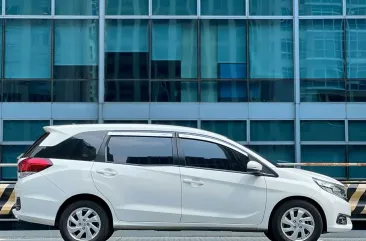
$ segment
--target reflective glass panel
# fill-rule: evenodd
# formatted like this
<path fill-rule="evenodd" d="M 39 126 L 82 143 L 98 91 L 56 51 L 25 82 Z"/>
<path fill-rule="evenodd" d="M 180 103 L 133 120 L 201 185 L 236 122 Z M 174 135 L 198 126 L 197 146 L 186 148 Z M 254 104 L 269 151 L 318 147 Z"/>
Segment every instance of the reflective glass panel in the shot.
<path fill-rule="evenodd" d="M 9 145 L 5 146 L 2 146 L 1 161 L 1 163 L 17 163 L 17 157 L 25 151 L 26 151 L 29 146 L 19 145 Z M 17 180 L 17 168 L 15 167 L 5 167 L 1 168 L 1 180 L 4 181 L 13 181 Z"/>
<path fill-rule="evenodd" d="M 91 15 L 96 16 L 94 15 L 99 15 L 99 0 L 55 0 L 55 14 L 58 15 Z"/>
<path fill-rule="evenodd" d="M 347 85 L 347 98 L 349 102 L 366 102 L 366 80 L 361 80 L 355 79 L 353 80 L 348 80 L 346 81 Z"/>
<path fill-rule="evenodd" d="M 148 120 L 104 120 L 104 123 L 109 124 L 107 123 L 112 124 L 118 123 L 121 124 L 148 124 Z"/>
<path fill-rule="evenodd" d="M 98 79 L 98 20 L 55 20 L 55 49 L 54 72 L 54 79 Z"/>
<path fill-rule="evenodd" d="M 365 32 L 366 26 L 366 19 L 348 19 L 346 27 L 346 35 L 347 39 L 346 43 L 347 61 L 347 78 L 351 79 L 355 79 L 366 78 L 366 30 Z M 366 10 L 366 4 L 365 7 Z"/>
<path fill-rule="evenodd" d="M 250 80 L 249 83 L 250 92 L 249 101 L 252 102 L 294 102 L 294 80 L 287 80 L 275 79 L 273 80 Z"/>
<path fill-rule="evenodd" d="M 251 121 L 250 124 L 250 141 L 294 141 L 294 122 L 292 121 Z"/>
<path fill-rule="evenodd" d="M 350 163 L 366 163 L 366 146 L 358 145 L 356 146 L 348 146 L 348 158 Z M 352 179 L 357 178 L 361 178 L 365 179 L 366 177 L 366 167 L 356 166 L 358 167 L 349 167 L 349 178 Z"/>
<path fill-rule="evenodd" d="M 6 102 L 51 102 L 51 80 L 40 80 L 42 81 L 34 80 L 27 81 L 25 80 L 3 80 L 3 101 Z"/>
<path fill-rule="evenodd" d="M 56 102 L 97 102 L 98 98 L 98 80 L 53 80 L 53 101 Z"/>
<path fill-rule="evenodd" d="M 345 125 L 344 121 L 301 121 L 301 127 L 300 125 L 301 133 L 301 141 L 345 141 Z"/>
<path fill-rule="evenodd" d="M 212 16 L 216 15 L 221 16 L 245 16 L 245 1 L 241 0 L 201 0 L 201 15 L 208 15 Z"/>
<path fill-rule="evenodd" d="M 366 15 L 366 0 L 346 0 L 347 14 L 348 15 Z"/>
<path fill-rule="evenodd" d="M 149 13 L 149 0 L 106 0 L 106 15 L 148 15 Z"/>
<path fill-rule="evenodd" d="M 186 127 L 197 128 L 197 121 L 183 120 L 175 120 L 177 121 L 171 120 L 154 120 L 153 119 L 152 124 L 169 125 L 181 126 Z"/>
<path fill-rule="evenodd" d="M 201 102 L 248 102 L 247 81 L 200 81 L 201 89 Z"/>
<path fill-rule="evenodd" d="M 149 81 L 105 81 L 105 101 L 108 102 L 149 102 Z"/>
<path fill-rule="evenodd" d="M 7 15 L 50 15 L 51 13 L 51 0 L 6 0 L 6 8 L 5 10 Z"/>
<path fill-rule="evenodd" d="M 292 145 L 250 145 L 249 148 L 265 158 L 267 160 L 273 163 L 288 163 L 295 162 L 295 147 Z"/>
<path fill-rule="evenodd" d="M 319 20 L 300 20 L 300 77 L 303 79 L 335 79 L 344 78 L 344 41 L 343 20 L 335 20 L 327 19 L 323 20 L 317 19 Z"/>
<path fill-rule="evenodd" d="M 207 79 L 245 79 L 247 76 L 246 39 L 246 20 L 201 20 L 200 33 L 201 41 L 200 45 L 201 51 L 201 77 Z"/>
<path fill-rule="evenodd" d="M 149 79 L 149 51 L 148 28 L 148 20 L 111 20 L 107 19 L 106 22 L 105 45 L 105 71 L 106 79 Z"/>
<path fill-rule="evenodd" d="M 293 64 L 294 60 L 293 55 L 293 25 L 292 20 L 249 20 L 249 40 L 250 72 L 250 78 L 267 78 L 271 79 L 284 78 L 294 78 Z"/>
<path fill-rule="evenodd" d="M 342 15 L 343 11 L 343 7 L 342 0 L 299 0 L 299 15 Z"/>
<path fill-rule="evenodd" d="M 293 0 L 248 0 L 249 2 L 249 7 L 250 15 L 268 16 L 269 15 L 282 16 L 293 15 Z"/>
<path fill-rule="evenodd" d="M 223 135 L 235 141 L 246 141 L 247 139 L 247 134 L 246 121 L 202 121 L 201 124 L 201 129 L 213 132 L 218 134 Z"/>
<path fill-rule="evenodd" d="M 3 123 L 3 137 L 4 141 L 35 141 L 38 137 L 44 133 L 43 127 L 50 125 L 49 121 L 27 120 L 4 120 Z"/>
<path fill-rule="evenodd" d="M 152 81 L 151 84 L 151 94 L 152 102 L 197 102 L 198 88 L 198 81 Z"/>
<path fill-rule="evenodd" d="M 152 0 L 152 7 L 153 15 L 196 15 L 197 13 L 197 0 Z"/>
<path fill-rule="evenodd" d="M 345 80 L 317 80 L 301 80 L 300 85 L 301 102 L 344 102 L 346 93 L 345 88 Z"/>
<path fill-rule="evenodd" d="M 346 162 L 346 146 L 307 146 L 301 145 L 301 159 L 303 163 L 309 162 L 312 163 L 322 163 L 326 162 L 333 163 L 342 163 Z M 346 178 L 346 167 L 303 167 L 303 169 L 316 172 L 325 175 L 335 178 Z"/>
<path fill-rule="evenodd" d="M 97 120 L 53 120 L 53 125 L 64 125 L 81 124 L 94 124 L 98 122 Z"/>
<path fill-rule="evenodd" d="M 197 20 L 153 20 L 152 33 L 152 49 L 151 70 L 152 78 L 157 79 L 174 79 L 197 78 Z"/>
<path fill-rule="evenodd" d="M 51 27 L 50 20 L 32 19 L 7 19 L 5 22 L 5 78 L 51 78 Z"/>
<path fill-rule="evenodd" d="M 366 141 L 366 121 L 348 121 L 348 127 L 349 141 Z M 365 158 L 366 160 L 366 155 Z"/>

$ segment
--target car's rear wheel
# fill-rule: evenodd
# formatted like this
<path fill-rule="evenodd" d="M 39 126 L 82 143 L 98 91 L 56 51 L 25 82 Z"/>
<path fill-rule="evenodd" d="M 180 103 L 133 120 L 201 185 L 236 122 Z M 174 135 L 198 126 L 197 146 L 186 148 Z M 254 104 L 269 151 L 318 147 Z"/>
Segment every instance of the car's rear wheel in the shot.
<path fill-rule="evenodd" d="M 274 241 L 275 241 L 271 232 L 269 231 L 264 232 L 265 235 L 269 240 Z"/>
<path fill-rule="evenodd" d="M 78 201 L 68 206 L 62 213 L 60 217 L 59 228 L 62 236 L 64 240 L 69 241 L 105 241 L 110 233 L 111 225 L 106 212 L 99 204 L 89 201 Z"/>
<path fill-rule="evenodd" d="M 323 224 L 321 215 L 315 206 L 308 202 L 300 200 L 292 200 L 283 204 L 276 210 L 274 212 L 271 220 L 269 233 L 270 233 L 274 240 L 283 241 L 314 241 L 318 240 L 322 232 Z"/>

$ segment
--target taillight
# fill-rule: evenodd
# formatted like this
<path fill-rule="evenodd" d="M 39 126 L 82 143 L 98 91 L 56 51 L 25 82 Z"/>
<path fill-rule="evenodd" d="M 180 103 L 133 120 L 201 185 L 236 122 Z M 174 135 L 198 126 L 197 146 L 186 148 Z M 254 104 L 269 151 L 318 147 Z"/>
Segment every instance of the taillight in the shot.
<path fill-rule="evenodd" d="M 40 172 L 52 166 L 53 164 L 49 159 L 39 158 L 27 158 L 23 160 L 18 164 L 18 178 L 23 178 L 30 175 Z"/>

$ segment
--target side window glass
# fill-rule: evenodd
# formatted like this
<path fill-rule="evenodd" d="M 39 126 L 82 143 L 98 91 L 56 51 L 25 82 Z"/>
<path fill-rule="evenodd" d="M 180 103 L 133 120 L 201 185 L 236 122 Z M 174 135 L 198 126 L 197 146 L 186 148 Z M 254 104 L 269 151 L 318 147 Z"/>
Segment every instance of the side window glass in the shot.
<path fill-rule="evenodd" d="M 173 147 L 171 138 L 153 137 L 139 137 L 117 136 L 112 136 L 110 139 L 106 148 L 106 156 L 107 162 L 113 162 L 119 164 L 127 164 L 150 165 L 173 165 Z"/>
<path fill-rule="evenodd" d="M 33 149 L 30 156 L 33 157 L 51 158 L 60 159 L 65 159 L 85 161 L 94 161 L 106 134 L 106 132 L 102 131 L 89 132 L 81 133 L 69 138 L 54 146 L 38 146 Z"/>
<path fill-rule="evenodd" d="M 181 139 L 181 147 L 183 151 L 185 158 L 187 166 L 191 166 L 196 167 L 222 170 L 246 172 L 247 157 L 228 148 L 224 146 L 209 142 L 187 139 Z"/>

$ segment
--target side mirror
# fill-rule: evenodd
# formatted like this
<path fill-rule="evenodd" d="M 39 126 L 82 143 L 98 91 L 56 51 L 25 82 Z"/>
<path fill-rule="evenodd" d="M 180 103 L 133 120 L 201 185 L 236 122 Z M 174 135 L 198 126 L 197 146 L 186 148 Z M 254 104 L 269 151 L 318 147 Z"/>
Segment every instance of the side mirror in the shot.
<path fill-rule="evenodd" d="M 253 161 L 249 161 L 247 165 L 247 172 L 252 174 L 255 175 L 261 175 L 263 167 L 260 163 Z"/>

